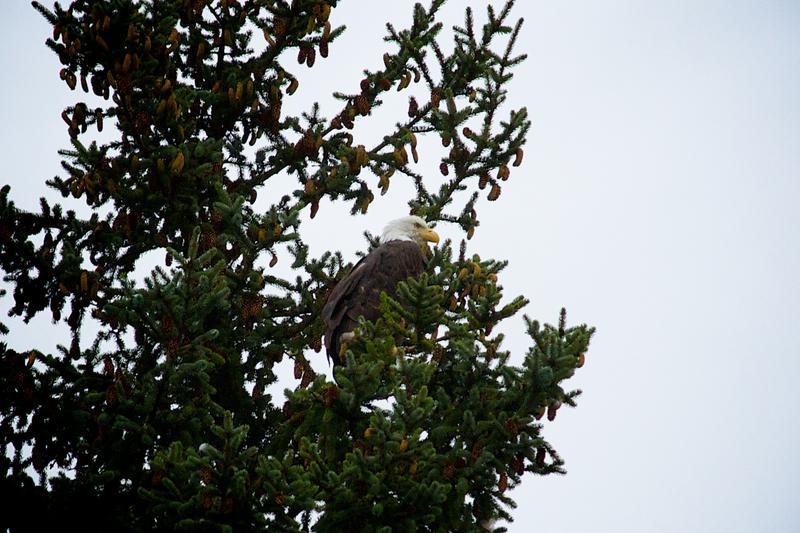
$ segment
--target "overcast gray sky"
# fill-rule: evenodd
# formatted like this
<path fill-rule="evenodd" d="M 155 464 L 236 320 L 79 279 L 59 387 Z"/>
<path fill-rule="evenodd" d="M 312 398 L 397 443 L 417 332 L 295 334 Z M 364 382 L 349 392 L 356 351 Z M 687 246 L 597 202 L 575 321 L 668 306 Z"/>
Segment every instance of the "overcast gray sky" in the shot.
<path fill-rule="evenodd" d="M 527 19 L 517 50 L 530 54 L 511 86 L 510 107 L 527 106 L 533 121 L 523 166 L 514 172 L 497 204 L 480 204 L 481 227 L 470 244 L 470 251 L 511 262 L 501 281 L 509 297 L 521 293 L 532 299 L 526 314 L 551 322 L 565 305 L 572 323 L 588 322 L 599 327 L 586 363 L 573 382 L 585 391 L 576 410 L 562 410 L 544 433 L 567 460 L 567 477 L 528 478 L 512 493 L 519 504 L 510 532 L 800 532 L 800 415 L 798 327 L 800 297 L 797 202 L 800 185 L 800 3 L 788 1 L 674 1 L 519 2 L 515 12 Z M 60 172 L 56 150 L 67 145 L 68 136 L 59 114 L 75 97 L 58 78 L 58 62 L 42 43 L 51 30 L 24 0 L 4 1 L 0 35 L 0 103 L 0 183 L 10 183 L 18 205 L 33 207 L 45 190 L 43 181 Z M 401 26 L 410 19 L 412 2 L 349 0 L 334 12 L 333 21 L 351 28 L 301 86 L 297 99 L 329 103 L 331 89 L 355 91 L 362 67 L 378 68 L 383 52 L 383 21 L 390 20 Z M 363 246 L 362 229 L 378 232 L 387 220 L 406 213 L 407 187 L 393 186 L 393 192 L 373 205 L 366 216 L 350 217 L 343 206 L 320 208 L 336 210 L 337 247 L 350 259 Z M 45 316 L 28 328 L 16 327 L 7 340 L 16 349 L 58 340 Z M 332 244 L 325 225 L 310 223 L 306 237 L 317 254 Z M 521 319 L 507 324 L 508 345 L 520 357 L 527 345 Z M 450 0 L 446 10 L 448 21 L 461 23 L 464 1 Z M 379 135 L 393 111 L 389 108 L 364 135 Z M 436 158 L 421 151 L 423 170 L 435 176 Z M 461 238 L 454 228 L 439 227 L 444 237 Z"/>

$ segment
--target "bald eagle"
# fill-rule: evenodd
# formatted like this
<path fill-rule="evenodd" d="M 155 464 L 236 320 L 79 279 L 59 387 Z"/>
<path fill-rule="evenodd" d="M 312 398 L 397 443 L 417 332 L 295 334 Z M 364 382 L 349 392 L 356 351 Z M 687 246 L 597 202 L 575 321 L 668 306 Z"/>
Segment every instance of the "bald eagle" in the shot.
<path fill-rule="evenodd" d="M 419 216 L 408 216 L 391 221 L 387 224 L 380 238 L 380 245 L 359 261 L 347 275 L 336 286 L 330 294 L 322 311 L 325 328 L 324 340 L 328 358 L 334 365 L 342 364 L 341 341 L 350 337 L 361 316 L 370 321 L 376 320 L 381 314 L 379 309 L 381 292 L 386 292 L 388 296 L 395 297 L 397 283 L 411 277 L 415 277 L 423 272 L 428 252 L 428 242 L 439 243 L 439 237 Z"/>

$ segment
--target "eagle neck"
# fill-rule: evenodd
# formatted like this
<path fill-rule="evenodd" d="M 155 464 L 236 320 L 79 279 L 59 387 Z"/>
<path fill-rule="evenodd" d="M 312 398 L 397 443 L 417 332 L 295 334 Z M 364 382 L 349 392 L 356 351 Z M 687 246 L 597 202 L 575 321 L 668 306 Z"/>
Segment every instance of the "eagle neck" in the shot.
<path fill-rule="evenodd" d="M 400 241 L 415 242 L 412 238 L 407 235 L 403 234 L 389 232 L 383 234 L 380 239 L 380 244 L 385 244 L 394 241 Z"/>

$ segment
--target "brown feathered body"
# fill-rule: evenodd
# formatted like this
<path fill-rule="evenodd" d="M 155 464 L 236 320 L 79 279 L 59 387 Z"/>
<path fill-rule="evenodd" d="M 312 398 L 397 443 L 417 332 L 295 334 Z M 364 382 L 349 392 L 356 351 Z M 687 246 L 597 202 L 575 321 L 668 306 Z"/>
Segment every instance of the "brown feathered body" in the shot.
<path fill-rule="evenodd" d="M 361 316 L 368 320 L 373 321 L 380 317 L 380 292 L 386 292 L 388 296 L 396 298 L 396 288 L 398 283 L 410 277 L 415 277 L 422 273 L 425 267 L 426 258 L 422 248 L 415 241 L 393 240 L 381 244 L 357 263 L 349 273 L 336 286 L 330 294 L 322 312 L 325 328 L 325 346 L 328 357 L 336 365 L 345 362 L 339 358 L 341 335 L 353 331 Z"/>

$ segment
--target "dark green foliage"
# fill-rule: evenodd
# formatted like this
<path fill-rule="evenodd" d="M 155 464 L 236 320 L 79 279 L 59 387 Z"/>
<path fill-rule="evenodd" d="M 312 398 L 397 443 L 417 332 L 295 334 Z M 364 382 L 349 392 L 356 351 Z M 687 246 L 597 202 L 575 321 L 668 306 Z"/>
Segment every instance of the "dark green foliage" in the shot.
<path fill-rule="evenodd" d="M 60 57 L 64 83 L 87 96 L 62 113 L 73 146 L 62 152 L 65 175 L 47 182 L 65 198 L 63 207 L 42 201 L 40 212 L 18 210 L 7 185 L 0 192 L 0 266 L 13 290 L 13 313 L 27 320 L 42 311 L 67 324 L 72 334 L 54 355 L 32 348 L 22 354 L 0 343 L 0 430 L 5 508 L 0 526 L 22 531 L 72 526 L 85 530 L 169 530 L 466 531 L 484 528 L 515 504 L 504 493 L 526 473 L 562 472 L 562 460 L 541 435 L 543 415 L 552 420 L 561 404 L 573 405 L 576 394 L 561 387 L 582 363 L 593 329 L 565 327 L 563 312 L 557 328 L 527 321 L 532 346 L 521 367 L 510 366 L 495 326 L 527 304 L 523 297 L 504 302 L 498 278 L 505 263 L 467 256 L 465 240 L 456 255 L 449 241 L 434 250 L 427 273 L 400 285 L 403 306 L 385 297 L 382 320 L 361 323 L 332 384 L 307 364 L 320 348 L 322 305 L 347 268 L 335 249 L 314 258 L 303 240 L 302 215 L 317 216 L 321 205 L 344 198 L 353 213 L 366 212 L 377 191 L 386 192 L 394 175 L 405 174 L 417 185 L 410 210 L 432 222 L 457 224 L 470 238 L 478 225 L 476 209 L 481 189 L 494 202 L 513 165 L 518 167 L 529 122 L 524 108 L 498 118 L 512 67 L 525 57 L 511 54 L 522 21 L 508 25 L 511 2 L 498 14 L 489 6 L 485 24 L 477 30 L 470 9 L 449 56 L 440 48 L 439 0 L 415 7 L 412 27 L 400 31 L 389 25 L 384 70 L 366 72 L 356 93 L 336 93 L 343 106 L 327 119 L 315 104 L 299 117 L 282 113 L 282 102 L 294 95 L 305 69 L 326 58 L 342 28 L 331 27 L 328 16 L 336 1 L 76 0 L 68 9 L 36 7 L 55 28 L 47 44 Z M 395 90 L 415 90 L 405 117 L 372 149 L 358 143 L 356 124 Z M 422 178 L 411 162 L 432 136 L 451 149 L 441 162 L 442 179 Z M 298 384 L 284 400 L 264 393 L 283 357 L 293 360 Z M 139 260 L 153 250 L 165 259 L 142 285 L 128 280 Z M 288 174 L 297 177 L 293 193 L 271 198 L 270 179 Z M 291 255 L 292 277 L 279 277 L 262 265 Z M 91 141 L 92 132 L 111 126 L 118 130 L 110 142 Z M 71 197 L 85 201 L 87 217 L 65 209 Z M 249 44 L 254 30 L 263 31 L 267 46 L 257 51 Z M 80 338 L 89 321 L 100 329 L 95 339 Z M 253 207 L 259 195 L 268 199 L 264 209 Z M 287 66 L 295 52 L 302 66 Z"/>

